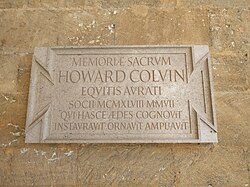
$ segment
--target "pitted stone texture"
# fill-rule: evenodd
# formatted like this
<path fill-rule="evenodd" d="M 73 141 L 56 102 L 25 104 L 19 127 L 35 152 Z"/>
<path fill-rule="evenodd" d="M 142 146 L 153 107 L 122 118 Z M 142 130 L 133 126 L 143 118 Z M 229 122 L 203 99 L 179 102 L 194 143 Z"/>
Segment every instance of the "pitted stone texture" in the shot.
<path fill-rule="evenodd" d="M 249 100 L 250 92 L 249 34 L 249 12 L 250 4 L 249 0 L 196 0 L 93 0 L 0 0 L 0 136 L 0 186 L 61 186 L 65 185 L 74 186 L 173 186 L 177 187 L 210 186 L 224 186 L 228 187 L 237 186 L 242 186 L 246 187 L 250 185 L 250 146 L 249 137 L 250 131 Z M 102 45 L 141 45 L 158 44 L 204 44 L 209 45 L 212 58 L 216 109 L 218 124 L 218 147 L 211 144 L 117 144 L 56 144 L 26 144 L 24 131 L 25 127 L 30 73 L 33 52 L 35 46 Z M 63 154 L 71 151 L 75 151 L 69 157 Z M 95 28 L 88 26 L 96 20 Z M 53 161 L 48 161 L 52 156 L 56 152 Z M 111 28 L 111 24 L 115 24 L 115 31 Z"/>

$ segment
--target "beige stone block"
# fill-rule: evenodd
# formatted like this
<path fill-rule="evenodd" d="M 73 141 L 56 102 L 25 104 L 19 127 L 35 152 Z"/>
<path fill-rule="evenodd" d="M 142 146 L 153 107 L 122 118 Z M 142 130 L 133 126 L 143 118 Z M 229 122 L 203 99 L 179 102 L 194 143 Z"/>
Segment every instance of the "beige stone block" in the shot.
<path fill-rule="evenodd" d="M 13 55 L 0 55 L 0 94 L 7 93 L 11 93 L 16 92 L 17 88 L 17 75 L 16 77 L 18 70 L 18 63 Z"/>
<path fill-rule="evenodd" d="M 1 136 L 0 141 L 0 147 L 6 147 L 13 146 L 24 145 L 24 129 L 26 119 L 27 103 L 27 95 L 17 94 L 19 95 L 4 94 L 4 96 L 0 96 L 0 101 L 1 105 L 0 110 L 0 132 Z M 9 98 L 9 100 L 6 100 L 5 97 Z"/>
<path fill-rule="evenodd" d="M 58 18 L 57 11 L 33 10 L 9 10 L 5 11 L 1 10 L 0 13 L 1 20 L 0 21 L 0 40 L 2 43 L 0 50 L 4 53 L 13 53 L 15 50 L 15 53 L 22 52 L 33 52 L 34 46 L 45 46 L 56 45 L 58 39 L 57 36 L 58 32 L 63 32 L 58 30 L 57 22 Z"/>
<path fill-rule="evenodd" d="M 177 2 L 177 0 L 125 0 L 127 1 L 119 0 L 102 0 L 98 1 L 100 2 L 102 8 L 131 8 L 135 6 L 142 6 L 140 5 L 151 7 L 171 8 L 173 8 L 176 6 Z"/>
<path fill-rule="evenodd" d="M 240 51 L 249 50 L 249 46 L 250 25 L 250 21 L 249 23 L 250 15 L 250 11 L 246 9 L 211 9 L 210 11 L 209 9 L 210 25 L 212 45 L 212 49 L 223 52 L 224 51 Z"/>
<path fill-rule="evenodd" d="M 20 0 L 16 1 L 10 0 L 2 0 L 0 3 L 0 9 L 20 9 L 37 8 L 45 8 L 50 9 L 64 7 L 65 5 L 65 0 Z"/>
<path fill-rule="evenodd" d="M 245 57 L 245 53 L 241 55 L 240 54 L 228 55 L 218 55 L 214 54 L 212 59 L 213 65 L 212 64 L 213 68 L 214 85 L 215 91 L 224 91 L 228 92 L 245 91 L 249 90 L 248 74 L 247 71 L 248 61 Z"/>
<path fill-rule="evenodd" d="M 28 186 L 32 185 L 37 186 L 48 186 L 58 185 L 60 186 L 75 185 L 77 181 L 77 166 L 78 168 L 77 159 L 77 150 L 74 148 L 66 148 L 67 146 L 64 146 L 65 148 L 49 147 L 33 147 L 23 146 L 25 147 L 13 148 L 7 148 L 1 149 L 0 154 L 0 176 L 1 184 L 4 184 L 4 186 Z"/>
<path fill-rule="evenodd" d="M 248 172 L 250 169 L 250 149 L 248 148 L 244 150 L 245 152 L 245 154 L 244 155 L 247 162 Z M 248 184 L 250 184 L 250 179 L 249 181 L 245 186 Z M 249 175 L 250 177 L 250 172 Z"/>
<path fill-rule="evenodd" d="M 28 2 L 26 6 L 30 8 L 49 8 L 47 9 L 59 8 L 61 4 L 62 5 L 63 5 L 65 1 L 66 0 L 38 0 L 40 1 L 34 0 L 28 0 Z"/>
<path fill-rule="evenodd" d="M 30 71 L 32 70 L 28 69 L 19 67 L 19 70 L 17 78 L 17 89 L 18 93 L 28 94 L 29 89 L 30 75 Z"/>
<path fill-rule="evenodd" d="M 83 8 L 92 8 L 99 7 L 105 9 L 110 9 L 111 11 L 114 9 L 129 8 L 138 5 L 145 5 L 151 7 L 172 8 L 176 7 L 177 1 L 178 0 L 125 0 L 127 1 L 119 0 L 90 0 L 92 1 L 86 0 L 20 0 L 16 1 L 8 0 L 2 0 L 0 3 L 0 9 L 17 9 L 38 8 L 52 9 L 59 8 L 74 8 L 78 9 Z"/>
<path fill-rule="evenodd" d="M 28 4 L 28 0 L 20 0 L 16 1 L 8 0 L 1 0 L 0 3 L 0 9 L 4 9 L 15 8 L 20 8 L 27 5 Z"/>
<path fill-rule="evenodd" d="M 149 9 L 146 7 L 142 6 L 139 11 L 135 7 L 130 10 L 123 12 L 117 16 L 116 21 L 116 42 L 120 44 L 191 44 L 209 44 L 210 42 L 209 24 L 207 15 L 206 11 L 201 10 L 197 10 L 191 11 L 179 9 L 180 10 L 167 10 Z"/>
<path fill-rule="evenodd" d="M 112 21 L 116 15 L 110 14 L 110 11 L 97 9 L 95 10 L 82 11 L 80 10 L 71 10 L 59 12 L 60 19 L 57 23 L 60 31 L 58 34 L 58 45 L 68 45 L 72 46 L 89 45 L 99 45 L 114 44 L 115 30 L 116 24 Z"/>
<path fill-rule="evenodd" d="M 232 93 L 228 92 L 221 92 L 215 94 L 216 106 L 217 117 L 218 127 L 218 131 L 223 132 L 218 134 L 219 141 L 221 145 L 228 145 L 248 147 L 250 143 L 249 137 L 250 131 L 249 121 L 250 121 L 249 113 L 250 111 L 249 107 L 250 101 L 250 93 L 242 93 L 236 92 Z"/>
<path fill-rule="evenodd" d="M 176 178 L 176 186 L 183 186 L 187 187 L 200 186 L 244 186 L 249 184 L 249 177 L 248 169 L 246 161 L 244 154 L 244 150 L 241 148 L 230 146 L 211 145 L 197 146 L 184 146 L 186 147 L 176 145 L 173 149 L 173 153 L 175 161 L 175 167 L 177 171 Z"/>
<path fill-rule="evenodd" d="M 121 0 L 81 0 L 17 0 L 0 0 L 0 59 L 5 58 L 0 63 L 0 77 L 4 74 L 4 79 L 0 78 L 0 182 L 0 186 L 26 186 L 30 185 L 41 186 L 61 186 L 65 185 L 94 186 L 172 186 L 180 187 L 221 186 L 230 187 L 241 186 L 246 187 L 250 185 L 249 176 L 250 161 L 249 122 L 249 85 L 250 81 L 249 44 L 249 0 L 199 0 L 195 1 L 189 0 L 129 0 L 125 1 Z M 139 144 L 121 144 L 117 145 L 109 144 L 53 145 L 32 145 L 24 143 L 24 135 L 18 136 L 25 125 L 25 121 L 27 105 L 27 88 L 29 81 L 29 72 L 32 54 L 19 58 L 20 53 L 25 52 L 33 53 L 34 47 L 62 45 L 96 45 L 119 44 L 159 44 L 209 44 L 214 67 L 213 71 L 216 94 L 216 102 L 219 142 L 218 146 L 208 145 L 193 145 Z M 11 85 L 11 79 L 22 80 L 16 86 Z M 17 77 L 20 68 L 25 70 Z M 95 29 L 90 25 L 95 20 Z M 2 68 L 2 62 L 7 62 Z M 217 73 L 222 78 L 216 77 Z M 75 154 L 79 148 L 79 153 Z"/>
<path fill-rule="evenodd" d="M 189 8 L 198 7 L 202 8 L 203 7 L 207 7 L 211 8 L 215 7 L 224 8 L 240 8 L 238 7 L 244 8 L 250 5 L 248 0 L 218 0 L 220 1 L 214 0 L 182 0 L 178 0 L 178 5 L 181 7 Z"/>
<path fill-rule="evenodd" d="M 78 154 L 78 175 L 79 185 L 88 186 L 172 186 L 175 174 L 174 170 L 174 159 L 172 154 L 171 145 L 161 145 L 151 144 L 137 145 L 133 144 L 127 145 L 121 145 L 105 144 L 103 145 L 88 145 L 81 148 Z"/>
<path fill-rule="evenodd" d="M 2 54 L 0 57 L 0 93 L 7 101 L 10 100 L 7 95 L 6 97 L 3 95 L 10 94 L 14 94 L 28 92 L 28 88 L 30 72 L 32 58 L 32 54 Z"/>
<path fill-rule="evenodd" d="M 53 10 L 49 11 L 43 10 L 17 10 L 19 11 L 10 10 L 1 12 L 2 19 L 0 23 L 3 27 L 0 31 L 0 39 L 2 42 L 2 51 L 7 52 L 15 51 L 18 52 L 33 52 L 34 47 L 42 46 L 69 45 L 82 45 L 127 44 L 209 44 L 209 26 L 206 11 L 199 10 L 192 12 L 184 10 L 169 10 L 151 9 L 147 11 L 148 7 L 145 5 L 139 7 L 140 12 L 137 7 L 126 10 L 122 10 L 115 14 L 105 10 L 98 11 L 98 9 L 85 11 L 76 10 Z M 10 29 L 12 31 L 12 35 L 7 34 Z"/>
<path fill-rule="evenodd" d="M 248 52 L 244 54 L 245 59 L 246 63 L 246 70 L 247 84 L 249 85 L 248 88 L 249 93 L 250 91 L 250 49 Z"/>

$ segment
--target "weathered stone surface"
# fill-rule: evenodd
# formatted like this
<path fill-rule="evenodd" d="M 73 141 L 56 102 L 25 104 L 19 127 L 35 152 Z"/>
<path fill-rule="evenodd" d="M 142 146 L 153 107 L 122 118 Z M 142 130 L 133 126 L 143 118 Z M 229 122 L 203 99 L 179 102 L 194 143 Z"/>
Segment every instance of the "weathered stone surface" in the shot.
<path fill-rule="evenodd" d="M 0 54 L 1 69 L 0 80 L 0 88 L 2 93 L 11 94 L 23 93 L 28 92 L 29 80 L 30 74 L 32 54 Z M 26 83 L 26 88 L 25 86 Z"/>
<path fill-rule="evenodd" d="M 210 11 L 209 10 L 209 15 L 211 22 L 210 26 L 212 37 L 212 46 L 215 50 L 220 51 L 226 50 L 231 51 L 235 51 L 240 50 L 245 52 L 249 51 L 249 43 L 250 37 L 249 39 L 250 31 L 250 24 L 248 20 L 250 19 L 250 10 L 248 9 L 225 9 L 222 11 L 219 9 L 214 9 Z"/>
<path fill-rule="evenodd" d="M 25 126 L 26 116 L 25 111 L 27 111 L 27 95 L 21 94 L 13 95 L 7 94 L 3 94 L 5 97 L 0 97 L 1 101 L 0 116 L 1 127 L 0 131 L 1 135 L 0 144 L 3 147 L 15 145 L 20 144 L 24 145 Z M 9 100 L 5 100 L 7 99 L 5 98 L 6 96 Z M 19 111 L 23 111 L 19 113 L 16 112 Z"/>
<path fill-rule="evenodd" d="M 69 47 L 36 48 L 33 56 L 26 129 L 26 143 L 67 143 L 100 142 L 129 143 L 178 142 L 188 142 L 193 143 L 202 142 L 217 142 L 217 132 L 213 95 L 213 85 L 211 77 L 210 59 L 208 46 L 121 46 L 99 47 L 79 47 L 75 48 Z"/>
<path fill-rule="evenodd" d="M 173 8 L 177 5 L 177 0 L 147 0 L 143 1 L 137 0 L 129 0 L 125 1 L 119 0 L 91 0 L 93 1 L 85 0 L 42 0 L 38 1 L 34 0 L 22 0 L 16 1 L 2 0 L 0 3 L 0 8 L 5 9 L 12 9 L 19 8 L 17 9 L 26 8 L 44 8 L 48 9 L 63 8 L 75 8 L 79 9 L 84 8 L 96 8 L 96 7 L 105 9 L 122 8 L 127 8 L 139 5 L 143 5 L 155 7 L 166 7 Z"/>
<path fill-rule="evenodd" d="M 38 0 L 40 1 L 32 0 L 22 0 L 16 1 L 2 0 L 0 3 L 0 8 L 5 9 L 9 9 L 32 8 L 44 8 L 48 9 L 63 8 L 79 8 L 77 9 L 86 8 L 94 8 L 96 7 L 105 9 L 124 8 L 128 8 L 133 7 L 139 5 L 144 5 L 152 7 L 171 8 L 175 8 L 176 6 L 184 8 L 212 8 L 216 7 L 223 8 L 245 8 L 250 6 L 248 0 L 226 0 L 222 1 L 210 0 L 205 1 L 203 0 L 198 0 L 194 1 L 190 0 L 142 0 L 144 1 L 136 0 L 125 0 L 127 1 L 119 0 L 91 0 L 93 1 L 85 0 Z"/>
<path fill-rule="evenodd" d="M 8 186 L 27 186 L 32 185 L 36 186 L 47 185 L 47 181 L 51 180 L 54 185 L 72 185 L 76 184 L 77 180 L 77 176 L 75 174 L 77 170 L 77 151 L 72 149 L 68 150 L 65 145 L 64 148 L 55 148 L 45 147 L 42 149 L 38 149 L 34 147 L 13 148 L 1 149 L 0 153 L 1 157 L 0 164 L 0 179 L 2 183 Z M 14 172 L 4 170 L 8 165 L 14 168 Z M 36 168 L 36 173 L 32 172 L 31 168 Z M 65 179 L 65 181 L 61 179 Z"/>
<path fill-rule="evenodd" d="M 175 178 L 174 157 L 172 150 L 170 145 L 159 145 L 154 144 L 150 145 L 148 144 L 143 146 L 139 145 L 129 144 L 131 145 L 100 145 L 96 146 L 92 145 L 88 145 L 82 148 L 80 148 L 78 153 L 79 157 L 79 164 L 78 168 L 80 175 L 78 175 L 79 183 L 81 185 L 86 185 L 93 184 L 98 186 L 103 185 L 110 186 L 139 186 L 143 184 L 150 186 L 160 185 L 171 186 L 173 183 Z M 161 162 L 157 162 L 157 160 L 161 160 Z M 146 164 L 147 168 L 144 168 Z"/>
<path fill-rule="evenodd" d="M 140 7 L 135 7 L 130 9 L 126 12 L 118 14 L 115 20 L 116 28 L 116 37 L 115 44 L 158 44 L 191 44 L 210 44 L 209 34 L 210 36 L 207 12 L 203 10 L 195 10 L 191 11 L 185 10 L 170 10 L 148 9 L 147 6 L 142 6 Z M 128 29 L 131 32 L 127 32 Z"/>
<path fill-rule="evenodd" d="M 0 23 L 1 30 L 0 31 L 0 52 L 4 53 L 10 53 L 14 51 L 21 53 L 26 52 L 32 53 L 34 48 L 39 46 L 43 47 L 69 45 L 97 45 L 118 44 L 123 45 L 154 44 L 210 44 L 210 37 L 207 11 L 203 10 L 195 10 L 191 11 L 185 10 L 177 10 L 149 9 L 147 12 L 147 6 L 143 5 L 142 7 L 136 7 L 123 10 L 119 10 L 115 13 L 108 10 L 102 9 L 72 10 L 62 9 L 46 10 L 42 9 L 34 10 L 36 9 L 27 10 L 19 9 L 17 14 L 14 14 L 15 10 L 4 10 L 0 11 L 1 18 Z M 12 33 L 11 37 L 8 34 L 10 29 Z"/>
<path fill-rule="evenodd" d="M 0 46 L 0 51 L 6 53 L 10 53 L 14 50 L 22 53 L 25 52 L 31 52 L 31 49 L 36 45 L 40 45 L 44 46 L 55 45 L 57 42 L 57 29 L 60 29 L 56 24 L 58 17 L 56 11 L 52 11 L 51 13 L 47 13 L 47 11 L 40 10 L 36 11 L 36 10 L 24 11 L 20 10 L 19 14 L 15 14 L 15 10 L 10 10 L 6 11 L 4 10 L 0 12 L 1 19 L 0 22 L 1 31 L 0 29 L 0 40 L 2 44 Z M 12 34 L 7 37 L 4 37 L 10 30 Z M 39 14 L 32 15 L 36 12 Z M 47 32 L 50 33 L 48 36 Z M 10 24 L 5 24 L 9 22 Z"/>
<path fill-rule="evenodd" d="M 249 89 L 248 72 L 248 60 L 246 57 L 247 53 L 243 53 L 245 54 L 240 54 L 220 55 L 222 54 L 216 55 L 216 53 L 213 57 L 213 71 L 214 83 L 215 90 L 220 91 L 232 92 L 237 91 L 246 91 Z"/>
<path fill-rule="evenodd" d="M 197 186 L 244 186 L 248 184 L 249 181 L 248 176 L 248 170 L 247 163 L 245 159 L 245 151 L 236 147 L 227 147 L 216 145 L 210 145 L 212 146 L 192 147 L 182 147 L 176 146 L 173 150 L 175 161 L 175 166 L 178 173 L 177 177 L 178 181 L 177 186 L 186 186 L 188 187 Z M 226 172 L 230 170 L 230 173 Z"/>
<path fill-rule="evenodd" d="M 10 55 L 0 55 L 0 62 L 1 62 L 0 66 L 1 70 L 0 79 L 0 90 L 3 92 L 7 93 L 11 93 L 16 91 L 17 79 L 16 75 L 15 74 L 18 68 L 18 64 L 15 62 L 14 58 Z"/>
<path fill-rule="evenodd" d="M 248 0 L 199 0 L 195 1 L 179 0 L 130 0 L 126 1 L 116 0 L 109 1 L 105 0 L 53 0 L 0 0 L 0 51 L 1 55 L 0 68 L 0 155 L 0 186 L 42 186 L 63 186 L 63 184 L 82 186 L 172 186 L 178 187 L 187 186 L 231 187 L 240 186 L 246 187 L 250 185 L 250 150 L 249 141 L 250 127 L 249 123 L 250 67 L 249 58 L 250 54 L 249 43 L 249 10 L 250 4 Z M 209 45 L 212 59 L 215 90 L 215 98 L 218 126 L 218 136 L 219 142 L 216 146 L 204 144 L 200 145 L 142 144 L 110 144 L 106 145 L 96 144 L 48 144 L 25 144 L 24 134 L 30 72 L 34 47 L 77 45 L 113 45 L 116 44 L 126 45 L 131 44 L 194 44 Z M 43 154 L 49 159 L 56 152 L 54 158 L 61 157 L 52 162 L 47 160 Z M 69 157 L 64 157 L 64 153 L 68 153 L 73 150 Z M 17 84 L 11 85 L 12 80 L 18 80 Z M 94 27 L 90 25 L 95 21 Z M 35 151 L 39 152 L 38 156 Z"/>
<path fill-rule="evenodd" d="M 238 7 L 244 8 L 249 7 L 249 3 L 248 0 L 225 0 L 221 1 L 213 0 L 195 0 L 197 1 L 189 0 L 178 0 L 178 2 L 179 6 L 183 7 L 187 7 L 191 8 L 195 7 L 202 8 L 207 7 L 211 8 L 215 7 L 219 7 L 223 9 L 224 8 L 240 8 Z"/>
<path fill-rule="evenodd" d="M 248 146 L 250 144 L 250 140 L 248 137 L 250 132 L 249 127 L 249 121 L 250 119 L 249 114 L 250 110 L 248 106 L 249 106 L 250 102 L 250 95 L 247 93 L 228 92 L 224 93 L 225 92 L 220 92 L 215 94 L 215 100 L 217 100 L 216 106 L 217 110 L 217 116 L 219 127 L 218 126 L 219 131 L 226 129 L 219 137 L 219 141 L 221 141 L 222 145 Z"/>

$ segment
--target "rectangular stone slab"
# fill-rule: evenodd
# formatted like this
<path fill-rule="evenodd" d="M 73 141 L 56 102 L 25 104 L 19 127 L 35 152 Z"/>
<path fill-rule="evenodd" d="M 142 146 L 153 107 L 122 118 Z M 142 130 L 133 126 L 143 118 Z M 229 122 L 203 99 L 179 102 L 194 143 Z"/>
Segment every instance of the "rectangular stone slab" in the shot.
<path fill-rule="evenodd" d="M 65 47 L 35 48 L 32 65 L 26 125 L 26 143 L 208 143 L 217 142 L 217 132 L 213 94 L 212 77 L 209 50 L 207 46 L 196 45 L 198 46 L 118 46 L 96 47 Z"/>

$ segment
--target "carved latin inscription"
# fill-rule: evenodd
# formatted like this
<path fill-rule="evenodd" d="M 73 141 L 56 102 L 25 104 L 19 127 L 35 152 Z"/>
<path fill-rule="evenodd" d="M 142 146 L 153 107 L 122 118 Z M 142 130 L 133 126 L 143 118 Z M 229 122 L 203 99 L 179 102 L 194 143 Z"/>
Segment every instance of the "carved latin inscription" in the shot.
<path fill-rule="evenodd" d="M 33 57 L 30 89 L 26 128 L 26 143 L 79 143 L 90 142 L 106 143 L 110 142 L 117 143 L 172 143 L 185 142 L 189 143 L 210 142 L 217 142 L 217 131 L 215 119 L 209 52 L 207 46 L 112 46 L 108 47 L 70 47 L 36 48 Z"/>

